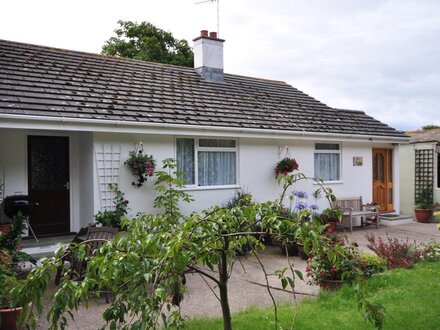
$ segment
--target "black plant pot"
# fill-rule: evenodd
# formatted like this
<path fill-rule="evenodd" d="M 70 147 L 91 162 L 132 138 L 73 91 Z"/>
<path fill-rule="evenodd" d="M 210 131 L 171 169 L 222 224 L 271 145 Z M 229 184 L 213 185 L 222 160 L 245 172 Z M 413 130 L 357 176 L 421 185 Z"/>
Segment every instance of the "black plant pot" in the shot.
<path fill-rule="evenodd" d="M 305 252 L 304 248 L 304 244 L 302 243 L 297 243 L 298 254 L 303 260 L 307 260 L 309 259 L 309 255 Z M 309 246 L 309 253 L 311 252 L 313 247 L 311 243 Z"/>
<path fill-rule="evenodd" d="M 287 244 L 287 252 L 289 256 L 298 256 L 298 246 L 296 242 L 292 242 Z M 283 243 L 280 247 L 280 248 L 282 252 L 283 253 L 287 255 L 286 252 L 286 245 L 284 244 Z"/>

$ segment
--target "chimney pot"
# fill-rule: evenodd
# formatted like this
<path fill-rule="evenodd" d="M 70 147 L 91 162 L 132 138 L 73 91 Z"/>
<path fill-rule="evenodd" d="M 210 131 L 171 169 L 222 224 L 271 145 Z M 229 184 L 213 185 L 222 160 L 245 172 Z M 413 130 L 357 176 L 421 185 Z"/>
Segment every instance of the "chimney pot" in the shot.
<path fill-rule="evenodd" d="M 217 39 L 217 32 L 210 32 L 209 34 L 210 38 L 215 39 Z"/>
<path fill-rule="evenodd" d="M 201 30 L 200 33 L 201 33 L 201 37 L 208 37 L 208 31 L 206 30 Z"/>

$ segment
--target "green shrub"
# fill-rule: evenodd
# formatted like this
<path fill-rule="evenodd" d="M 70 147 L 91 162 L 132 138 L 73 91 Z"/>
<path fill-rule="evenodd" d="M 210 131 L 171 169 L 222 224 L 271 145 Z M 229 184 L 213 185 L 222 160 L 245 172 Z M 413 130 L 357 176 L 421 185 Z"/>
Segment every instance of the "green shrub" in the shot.
<path fill-rule="evenodd" d="M 433 239 L 430 242 L 425 245 L 425 248 L 423 258 L 428 261 L 435 262 L 440 261 L 440 242 Z"/>
<path fill-rule="evenodd" d="M 108 184 L 109 189 L 114 193 L 114 210 L 99 211 L 95 216 L 95 221 L 103 226 L 108 226 L 116 228 L 121 229 L 121 221 L 123 217 L 127 214 L 127 210 L 129 201 L 125 199 L 124 193 L 119 189 L 118 184 Z"/>
<path fill-rule="evenodd" d="M 370 277 L 374 274 L 384 272 L 387 268 L 387 261 L 386 259 L 375 254 L 363 251 L 359 253 L 358 259 L 360 267 L 366 277 Z"/>

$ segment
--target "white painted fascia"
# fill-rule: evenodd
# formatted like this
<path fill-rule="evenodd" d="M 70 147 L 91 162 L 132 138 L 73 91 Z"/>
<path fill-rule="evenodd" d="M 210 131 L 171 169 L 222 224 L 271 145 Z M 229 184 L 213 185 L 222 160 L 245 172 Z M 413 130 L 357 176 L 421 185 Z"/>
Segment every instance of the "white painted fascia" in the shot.
<path fill-rule="evenodd" d="M 106 120 L 75 118 L 22 115 L 4 114 L 0 114 L 0 128 L 51 130 L 78 131 L 97 132 L 124 133 L 146 134 L 214 136 L 221 137 L 240 137 L 274 139 L 318 140 L 331 140 L 359 142 L 392 143 L 404 143 L 409 141 L 409 137 L 376 136 L 372 135 L 354 135 L 334 133 L 326 133 L 299 131 L 289 131 L 262 129 L 227 127 L 219 127 L 175 124 Z"/>

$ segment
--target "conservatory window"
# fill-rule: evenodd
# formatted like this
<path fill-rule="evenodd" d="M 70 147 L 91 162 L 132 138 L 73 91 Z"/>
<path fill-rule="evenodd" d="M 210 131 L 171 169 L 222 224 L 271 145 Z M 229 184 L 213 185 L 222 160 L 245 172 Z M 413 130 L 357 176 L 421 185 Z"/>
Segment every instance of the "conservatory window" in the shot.
<path fill-rule="evenodd" d="M 177 168 L 179 172 L 185 173 L 185 184 L 188 186 L 225 186 L 237 184 L 237 151 L 236 140 L 230 139 L 187 138 L 176 138 L 177 160 Z"/>
<path fill-rule="evenodd" d="M 316 178 L 320 178 L 326 181 L 340 181 L 340 160 L 341 156 L 340 149 L 340 144 L 334 143 L 315 143 L 314 164 L 314 175 Z"/>

